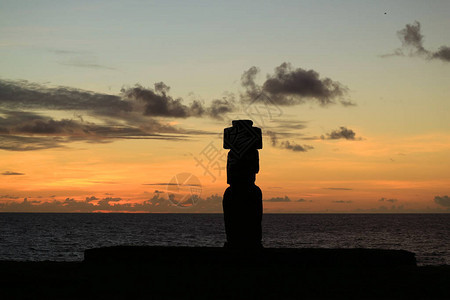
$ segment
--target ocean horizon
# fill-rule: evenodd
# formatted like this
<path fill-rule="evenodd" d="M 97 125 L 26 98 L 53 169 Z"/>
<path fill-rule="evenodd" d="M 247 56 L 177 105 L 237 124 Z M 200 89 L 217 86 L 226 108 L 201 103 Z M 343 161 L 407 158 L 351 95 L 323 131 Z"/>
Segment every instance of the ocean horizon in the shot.
<path fill-rule="evenodd" d="M 222 247 L 226 239 L 222 214 L 218 213 L 58 213 L 0 213 L 0 260 L 25 261 L 82 261 L 85 249 L 122 245 L 155 246 Z M 410 213 L 406 214 L 354 213 L 323 213 L 279 214 L 269 213 L 263 215 L 263 246 L 269 248 L 361 248 L 400 249 L 415 252 L 418 265 L 439 265 L 450 264 L 450 249 L 444 241 L 450 236 L 450 214 L 426 214 Z"/>

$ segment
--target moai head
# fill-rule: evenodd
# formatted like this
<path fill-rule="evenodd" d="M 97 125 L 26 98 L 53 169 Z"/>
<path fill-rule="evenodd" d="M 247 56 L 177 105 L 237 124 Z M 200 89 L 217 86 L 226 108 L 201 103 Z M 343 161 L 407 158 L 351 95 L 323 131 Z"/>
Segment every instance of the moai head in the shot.
<path fill-rule="evenodd" d="M 224 130 L 224 138 L 223 145 L 224 149 L 229 149 L 236 155 L 241 157 L 250 150 L 262 149 L 262 136 L 261 129 L 257 127 L 253 127 L 253 121 L 249 120 L 232 120 L 232 127 L 226 128 Z"/>

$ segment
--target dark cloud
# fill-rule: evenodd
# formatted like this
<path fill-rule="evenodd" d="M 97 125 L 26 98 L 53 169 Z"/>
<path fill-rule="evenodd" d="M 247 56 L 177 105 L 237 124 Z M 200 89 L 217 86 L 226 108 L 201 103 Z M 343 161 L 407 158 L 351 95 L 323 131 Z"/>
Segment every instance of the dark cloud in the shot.
<path fill-rule="evenodd" d="M 392 199 L 383 198 L 379 199 L 379 202 L 388 202 L 393 203 L 399 201 L 396 199 Z"/>
<path fill-rule="evenodd" d="M 0 113 L 3 117 L 0 116 L 0 149 L 15 151 L 22 151 L 46 149 L 52 148 L 61 147 L 66 143 L 83 140 L 89 142 L 109 142 L 113 139 L 173 139 L 171 140 L 185 139 L 190 132 L 186 130 L 178 129 L 162 124 L 150 119 L 145 125 L 133 124 L 133 123 L 117 125 L 118 124 L 100 125 L 84 121 L 67 119 L 55 120 L 49 117 L 39 115 L 34 113 L 4 110 L 0 109 Z"/>
<path fill-rule="evenodd" d="M 1 175 L 7 175 L 5 176 L 16 175 L 26 175 L 23 173 L 8 171 L 4 171 L 6 172 L 1 173 Z"/>
<path fill-rule="evenodd" d="M 441 46 L 439 50 L 433 53 L 432 53 L 431 57 L 434 59 L 439 59 L 443 61 L 450 62 L 450 47 L 445 46 Z"/>
<path fill-rule="evenodd" d="M 281 142 L 279 146 L 281 148 L 291 150 L 295 152 L 306 152 L 312 149 L 314 149 L 314 147 L 310 145 L 301 145 L 294 143 L 296 142 L 291 142 L 286 140 L 286 141 Z"/>
<path fill-rule="evenodd" d="M 224 115 L 228 113 L 234 112 L 237 108 L 235 103 L 233 99 L 229 99 L 226 98 L 222 99 L 216 99 L 212 101 L 211 105 L 207 109 L 207 114 L 211 117 L 217 119 L 222 120 Z"/>
<path fill-rule="evenodd" d="M 294 143 L 296 142 L 291 142 L 287 140 L 279 142 L 278 138 L 276 133 L 272 131 L 266 131 L 266 135 L 269 136 L 269 137 L 271 141 L 271 145 L 274 147 L 278 147 L 278 148 L 291 150 L 295 152 L 306 152 L 312 149 L 314 149 L 314 147 L 310 145 L 301 145 Z"/>
<path fill-rule="evenodd" d="M 429 50 L 424 47 L 424 36 L 421 32 L 421 26 L 420 22 L 416 21 L 412 24 L 406 24 L 405 28 L 397 32 L 398 37 L 402 43 L 402 48 L 396 49 L 393 53 L 389 54 L 382 55 L 381 57 L 397 56 L 406 56 L 404 51 L 408 51 L 407 55 L 412 56 L 418 56 L 423 57 L 427 59 L 437 59 L 446 62 L 450 62 L 450 47 L 444 45 L 440 47 L 438 51 L 433 51 Z"/>
<path fill-rule="evenodd" d="M 137 85 L 130 87 L 124 87 L 119 95 L 110 95 L 61 86 L 55 87 L 24 81 L 0 80 L 0 149 L 12 151 L 27 151 L 65 147 L 67 143 L 82 141 L 93 143 L 108 143 L 116 139 L 150 139 L 187 140 L 193 135 L 209 135 L 213 133 L 202 130 L 194 130 L 172 125 L 166 118 L 206 117 L 221 120 L 228 114 L 236 111 L 250 100 L 263 92 L 273 98 L 273 104 L 294 105 L 313 98 L 323 105 L 340 101 L 344 105 L 351 105 L 349 101 L 342 99 L 347 90 L 339 83 L 328 78 L 320 78 L 318 73 L 312 70 L 294 69 L 286 62 L 275 69 L 274 74 L 268 76 L 262 87 L 254 82 L 259 71 L 255 66 L 243 73 L 241 81 L 247 92 L 237 102 L 231 93 L 221 99 L 214 99 L 207 105 L 197 99 L 186 104 L 182 98 L 175 98 L 170 95 L 170 87 L 162 82 L 155 83 L 152 89 Z M 299 145 L 286 140 L 277 143 L 278 147 L 298 152 L 305 152 L 313 147 L 308 145 Z M 305 125 L 301 122 L 285 125 L 284 131 L 280 129 L 280 136 L 287 139 L 291 133 L 285 130 L 303 129 Z M 60 56 L 84 54 L 76 51 L 64 50 L 48 50 Z M 73 117 L 55 118 L 53 111 L 71 113 Z M 92 63 L 89 67 L 103 67 Z"/>
<path fill-rule="evenodd" d="M 180 98 L 175 99 L 168 95 L 170 87 L 161 82 L 156 84 L 154 89 L 147 88 L 137 85 L 131 88 L 123 88 L 121 91 L 125 99 L 141 101 L 144 103 L 144 115 L 153 116 L 183 118 L 194 116 L 198 117 L 203 115 L 204 111 L 203 107 L 199 102 L 195 101 L 190 105 L 184 105 L 182 99 Z"/>
<path fill-rule="evenodd" d="M 241 84 L 246 90 L 247 96 L 248 96 L 253 99 L 254 98 L 258 97 L 262 90 L 260 86 L 258 86 L 255 82 L 256 77 L 260 70 L 257 67 L 253 66 L 246 71 L 245 70 L 241 78 Z"/>
<path fill-rule="evenodd" d="M 360 140 L 360 138 L 355 138 L 356 133 L 352 130 L 342 126 L 337 130 L 332 131 L 331 133 L 327 133 L 324 137 L 324 135 L 321 136 L 321 139 L 330 139 L 332 140 L 337 139 L 356 140 Z"/>
<path fill-rule="evenodd" d="M 152 139 L 185 140 L 191 135 L 213 134 L 211 132 L 175 127 L 147 114 L 156 110 L 155 115 L 175 118 L 188 116 L 208 116 L 219 119 L 222 114 L 233 109 L 231 100 L 225 99 L 214 101 L 210 107 L 205 107 L 199 102 L 193 102 L 189 106 L 183 105 L 181 99 L 173 99 L 166 95 L 170 88 L 163 83 L 157 83 L 154 90 L 140 88 L 128 89 L 128 97 L 102 94 L 64 87 L 50 88 L 46 86 L 25 81 L 12 81 L 0 80 L 0 149 L 14 151 L 27 151 L 62 147 L 67 143 L 78 141 L 98 143 L 110 142 L 114 139 Z M 74 119 L 64 118 L 58 120 L 48 115 L 53 111 L 73 112 Z M 95 121 L 85 121 L 83 114 L 88 116 Z M 154 97 L 146 97 L 153 93 Z M 140 89 L 141 94 L 136 91 Z"/>
<path fill-rule="evenodd" d="M 450 197 L 446 195 L 444 196 L 435 196 L 434 201 L 436 203 L 439 205 L 446 207 L 450 207 Z"/>
<path fill-rule="evenodd" d="M 274 74 L 269 74 L 262 86 L 256 85 L 255 79 L 259 71 L 257 67 L 252 67 L 243 74 L 241 78 L 241 84 L 247 90 L 242 100 L 247 101 L 255 100 L 261 92 L 266 93 L 275 104 L 288 106 L 300 104 L 310 100 L 314 100 L 324 106 L 334 103 L 338 101 L 347 106 L 353 103 L 343 98 L 348 94 L 348 89 L 340 83 L 329 78 L 320 78 L 320 76 L 315 70 L 305 70 L 301 68 L 294 69 L 289 63 L 283 63 L 275 69 Z"/>
<path fill-rule="evenodd" d="M 167 117 L 182 118 L 207 116 L 218 119 L 222 119 L 224 114 L 234 111 L 236 109 L 234 101 L 231 99 L 214 99 L 209 107 L 203 105 L 200 101 L 194 100 L 189 105 L 185 105 L 182 98 L 177 98 L 175 99 L 169 96 L 170 87 L 161 82 L 155 84 L 153 89 L 145 88 L 140 85 L 130 88 L 123 88 L 121 91 L 125 99 L 139 101 L 144 104 L 144 115 L 156 117 Z"/>
<path fill-rule="evenodd" d="M 415 23 L 406 25 L 405 28 L 397 32 L 397 35 L 402 43 L 403 46 L 410 48 L 413 52 L 413 54 L 428 54 L 428 52 L 423 46 L 423 36 L 420 31 L 421 31 L 421 24 L 416 21 Z"/>
<path fill-rule="evenodd" d="M 110 116 L 113 115 L 118 115 L 124 112 L 130 112 L 132 109 L 132 103 L 124 100 L 119 96 L 97 93 L 66 87 L 61 87 L 51 88 L 38 84 L 29 82 L 24 80 L 20 81 L 14 81 L 0 80 L 0 106 L 4 108 L 26 110 L 24 109 L 41 110 L 63 110 L 88 111 L 93 114 Z"/>

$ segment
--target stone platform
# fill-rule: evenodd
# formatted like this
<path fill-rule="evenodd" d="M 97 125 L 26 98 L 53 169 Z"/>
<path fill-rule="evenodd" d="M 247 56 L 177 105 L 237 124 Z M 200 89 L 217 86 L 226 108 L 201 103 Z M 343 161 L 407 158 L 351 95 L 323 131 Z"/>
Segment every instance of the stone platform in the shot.
<path fill-rule="evenodd" d="M 277 248 L 242 249 L 211 247 L 168 247 L 146 246 L 117 246 L 85 250 L 85 263 L 134 263 L 138 262 L 154 264 L 199 265 L 234 266 L 242 266 L 281 267 L 285 266 L 294 267 L 383 267 L 416 266 L 415 253 L 401 250 L 367 249 L 329 249 L 319 248 L 313 249 L 307 248 L 301 249 Z"/>

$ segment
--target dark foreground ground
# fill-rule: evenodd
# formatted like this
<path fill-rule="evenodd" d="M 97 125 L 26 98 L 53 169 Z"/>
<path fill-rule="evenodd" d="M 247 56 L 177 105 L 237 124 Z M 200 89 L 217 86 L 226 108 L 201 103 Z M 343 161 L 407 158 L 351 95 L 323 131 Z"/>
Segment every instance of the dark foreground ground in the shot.
<path fill-rule="evenodd" d="M 132 298 L 143 299 L 313 299 L 321 298 L 372 299 L 450 299 L 450 266 L 439 266 L 417 267 L 413 253 L 404 251 L 359 249 L 264 249 L 257 251 L 238 251 L 221 248 L 145 247 L 113 247 L 87 250 L 84 262 L 18 262 L 0 261 L 0 299 L 128 299 Z"/>

